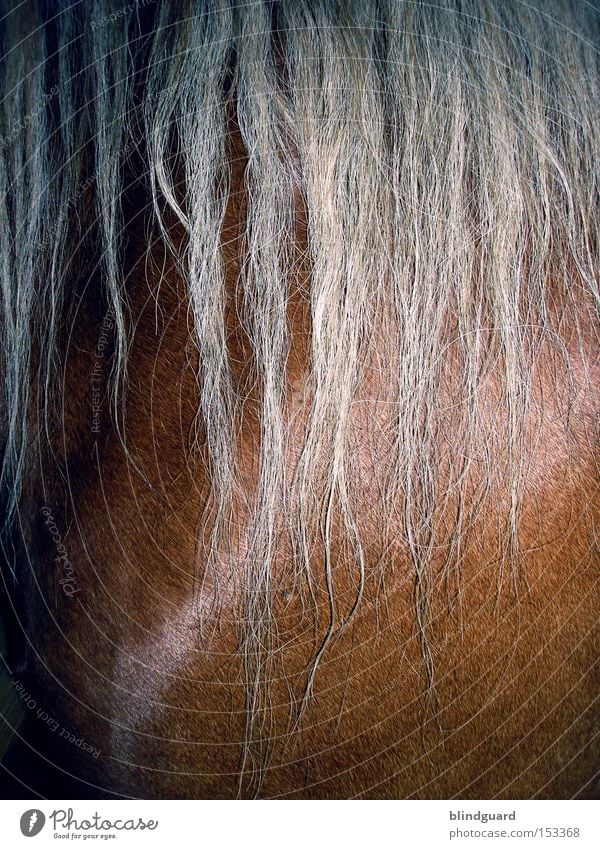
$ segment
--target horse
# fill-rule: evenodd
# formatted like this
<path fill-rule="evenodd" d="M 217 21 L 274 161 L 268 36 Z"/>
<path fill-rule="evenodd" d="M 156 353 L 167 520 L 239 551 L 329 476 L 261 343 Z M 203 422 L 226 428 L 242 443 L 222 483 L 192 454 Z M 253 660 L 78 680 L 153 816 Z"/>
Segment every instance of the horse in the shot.
<path fill-rule="evenodd" d="M 597 529 L 598 9 L 582 0 L 435 0 L 285 0 L 85 1 L 15 0 L 2 4 L 0 159 L 2 542 L 4 665 L 25 717 L 2 764 L 7 792 L 53 798 L 482 799 L 596 797 Z"/>

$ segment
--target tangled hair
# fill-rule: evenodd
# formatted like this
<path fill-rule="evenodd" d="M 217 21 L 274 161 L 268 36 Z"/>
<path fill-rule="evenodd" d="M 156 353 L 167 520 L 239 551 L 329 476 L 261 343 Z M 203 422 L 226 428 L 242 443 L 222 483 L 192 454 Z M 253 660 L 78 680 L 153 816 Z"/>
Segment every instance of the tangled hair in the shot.
<path fill-rule="evenodd" d="M 297 581 L 307 580 L 318 537 L 329 596 L 330 620 L 307 674 L 306 697 L 328 640 L 349 621 L 360 602 L 367 564 L 353 500 L 352 410 L 368 369 L 379 369 L 388 388 L 384 401 L 393 412 L 394 432 L 387 434 L 392 461 L 385 475 L 387 523 L 400 518 L 405 550 L 415 574 L 415 606 L 430 683 L 434 672 L 426 641 L 427 572 L 432 554 L 432 510 L 451 488 L 458 504 L 449 561 L 460 562 L 463 484 L 481 419 L 480 390 L 491 370 L 500 377 L 501 402 L 507 410 L 505 564 L 514 569 L 518 553 L 520 467 L 532 367 L 540 343 L 562 346 L 552 306 L 558 296 L 562 317 L 578 336 L 580 298 L 596 298 L 598 195 L 598 13 L 593 3 L 574 0 L 439 0 L 433 3 L 392 0 L 287 0 L 238 4 L 228 0 L 118 4 L 105 0 L 9 3 L 2 20 L 0 183 L 1 341 L 4 376 L 2 484 L 14 519 L 29 458 L 28 397 L 35 372 L 50 408 L 61 361 L 57 341 L 72 276 L 72 235 L 91 232 L 101 245 L 103 293 L 114 314 L 116 333 L 113 376 L 115 410 L 127 384 L 128 298 L 121 272 L 125 224 L 121 200 L 125 167 L 134 151 L 151 199 L 153 224 L 185 275 L 197 351 L 198 429 L 212 484 L 211 528 L 206 566 L 227 543 L 232 501 L 240 487 L 235 439 L 243 403 L 233 379 L 225 326 L 226 286 L 221 237 L 232 177 L 228 141 L 233 120 L 246 151 L 241 309 L 259 395 L 260 444 L 249 538 L 244 542 L 242 640 L 247 689 L 247 758 L 267 719 L 274 558 L 283 522 L 292 542 Z M 285 459 L 290 417 L 286 369 L 290 348 L 288 305 L 299 199 L 306 219 L 309 321 L 305 382 L 307 411 L 300 451 L 292 467 Z M 454 480 L 440 489 L 436 436 L 449 347 L 454 368 L 450 400 L 462 417 Z M 355 562 L 355 603 L 341 616 L 332 575 L 331 540 L 334 526 L 343 531 Z M 186 232 L 183 247 L 170 238 L 175 218 Z"/>

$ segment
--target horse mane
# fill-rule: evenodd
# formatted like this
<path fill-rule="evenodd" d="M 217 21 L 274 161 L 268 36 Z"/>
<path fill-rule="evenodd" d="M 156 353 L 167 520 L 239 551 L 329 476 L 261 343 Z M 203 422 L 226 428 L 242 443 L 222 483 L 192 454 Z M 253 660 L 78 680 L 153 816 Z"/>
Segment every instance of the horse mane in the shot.
<path fill-rule="evenodd" d="M 368 564 L 353 498 L 352 413 L 368 370 L 378 368 L 390 386 L 382 402 L 394 411 L 395 431 L 387 435 L 393 459 L 385 475 L 387 522 L 400 514 L 405 552 L 415 573 L 415 607 L 429 679 L 434 677 L 426 639 L 428 571 L 433 549 L 432 518 L 436 503 L 448 493 L 463 502 L 471 447 L 481 427 L 480 396 L 492 371 L 498 378 L 499 403 L 508 410 L 501 441 L 506 453 L 504 551 L 507 568 L 516 569 L 525 420 L 536 353 L 546 343 L 568 362 L 560 329 L 580 344 L 581 302 L 597 298 L 598 14 L 592 3 L 558 0 L 498 3 L 493 0 L 442 0 L 435 2 L 305 0 L 235 4 L 226 0 L 180 3 L 137 1 L 118 8 L 109 0 L 27 2 L 2 4 L 0 163 L 1 356 L 4 380 L 0 430 L 3 447 L 1 482 L 11 523 L 18 514 L 21 486 L 36 449 L 28 424 L 34 381 L 52 410 L 61 380 L 60 330 L 72 298 L 73 270 L 85 245 L 96 244 L 101 292 L 115 323 L 113 394 L 116 428 L 127 383 L 128 293 L 121 271 L 127 229 L 123 199 L 128 173 L 135 169 L 151 200 L 150 228 L 168 248 L 185 278 L 197 355 L 198 419 L 195 441 L 201 445 L 212 487 L 207 564 L 226 550 L 233 503 L 241 489 L 235 436 L 245 402 L 235 382 L 228 348 L 226 267 L 222 250 L 223 224 L 232 185 L 229 141 L 233 124 L 245 151 L 241 317 L 251 353 L 260 432 L 249 535 L 241 558 L 244 589 L 241 640 L 248 694 L 248 753 L 265 722 L 272 647 L 273 562 L 282 525 L 291 538 L 296 581 L 310 583 L 309 562 L 318 544 L 332 613 L 307 674 L 306 697 L 329 641 L 351 619 L 360 603 Z M 292 468 L 285 460 L 291 406 L 286 377 L 291 343 L 288 304 L 299 216 L 306 224 L 308 351 L 304 388 L 307 411 L 301 449 Z M 343 614 L 333 577 L 331 542 L 334 528 L 341 529 L 354 558 L 354 603 Z M 440 483 L 437 441 L 444 403 L 461 410 L 462 429 L 450 482 Z M 458 506 L 448 562 L 459 563 L 463 513 Z M 482 459 L 484 491 L 494 471 L 494 446 Z M 455 380 L 445 393 L 449 351 Z M 186 235 L 178 244 L 172 237 L 174 220 Z"/>

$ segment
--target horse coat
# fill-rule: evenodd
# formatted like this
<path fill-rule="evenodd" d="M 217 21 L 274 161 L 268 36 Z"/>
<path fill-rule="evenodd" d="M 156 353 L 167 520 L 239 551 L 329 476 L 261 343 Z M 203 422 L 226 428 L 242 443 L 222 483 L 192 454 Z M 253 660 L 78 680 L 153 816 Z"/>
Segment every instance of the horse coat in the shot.
<path fill-rule="evenodd" d="M 158 3 L 27 3 L 2 5 L 1 271 L 3 574 L 11 678 L 37 703 L 4 765 L 7 777 L 41 795 L 221 798 L 494 798 L 594 796 L 597 644 L 596 469 L 598 138 L 598 10 L 586 2 L 334 2 L 330 0 Z"/>

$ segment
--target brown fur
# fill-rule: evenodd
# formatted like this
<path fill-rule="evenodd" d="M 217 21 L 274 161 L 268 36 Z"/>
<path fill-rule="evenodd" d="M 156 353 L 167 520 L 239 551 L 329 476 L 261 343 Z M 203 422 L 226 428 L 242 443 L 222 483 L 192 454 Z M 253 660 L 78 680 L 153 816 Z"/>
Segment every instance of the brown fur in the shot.
<path fill-rule="evenodd" d="M 331 643 L 316 674 L 314 694 L 299 726 L 294 725 L 316 639 L 330 615 L 318 549 L 313 562 L 316 614 L 291 576 L 288 539 L 278 540 L 274 633 L 275 659 L 268 764 L 260 796 L 295 798 L 502 798 L 594 796 L 597 758 L 593 745 L 597 683 L 597 563 L 594 559 L 595 478 L 592 399 L 584 393 L 584 371 L 592 368 L 593 350 L 579 351 L 572 343 L 568 353 L 575 385 L 569 387 L 564 365 L 545 347 L 536 361 L 527 436 L 531 465 L 525 471 L 519 538 L 522 556 L 517 576 L 501 573 L 504 455 L 493 457 L 498 480 L 482 493 L 482 453 L 498 445 L 505 422 L 493 372 L 481 400 L 481 453 L 469 467 L 470 516 L 462 542 L 461 570 L 445 567 L 458 504 L 451 492 L 438 506 L 433 530 L 436 554 L 430 579 L 427 635 L 434 666 L 433 686 L 429 690 L 414 613 L 415 587 L 397 519 L 397 537 L 385 533 L 383 518 L 391 507 L 381 501 L 393 427 L 375 362 L 357 396 L 351 441 L 356 461 L 351 490 L 368 550 L 364 598 L 351 625 Z M 243 577 L 223 566 L 207 575 L 203 555 L 203 518 L 210 487 L 200 458 L 189 455 L 197 397 L 184 286 L 168 259 L 163 279 L 164 249 L 156 245 L 146 271 L 143 200 L 132 190 L 127 265 L 133 339 L 124 431 L 129 462 L 118 437 L 105 399 L 99 435 L 90 431 L 89 383 L 103 310 L 91 287 L 83 292 L 65 349 L 65 433 L 40 440 L 39 465 L 30 475 L 23 514 L 39 587 L 31 586 L 30 605 L 35 657 L 30 669 L 32 685 L 66 726 L 101 750 L 97 761 L 64 744 L 51 752 L 66 770 L 90 783 L 79 792 L 150 797 L 234 797 L 245 729 L 245 702 L 237 626 Z M 250 351 L 236 310 L 244 158 L 232 138 L 233 189 L 222 239 L 229 280 L 228 344 L 238 390 L 247 396 L 238 438 L 245 486 L 235 503 L 234 549 L 249 520 L 247 505 L 255 486 L 258 427 Z M 301 201 L 297 202 L 297 269 L 291 270 L 289 312 L 292 340 L 287 377 L 291 426 L 287 455 L 291 469 L 296 461 L 310 390 L 305 384 L 309 273 L 301 258 L 306 236 Z M 53 542 L 38 511 L 48 505 L 76 571 L 79 592 L 70 598 L 61 592 Z M 353 607 L 355 581 L 352 560 L 339 529 L 334 540 L 334 576 L 342 616 Z M 453 442 L 461 420 L 450 404 L 441 404 L 436 443 L 441 470 L 454 468 Z M 450 353 L 441 398 L 451 400 L 456 365 Z"/>

